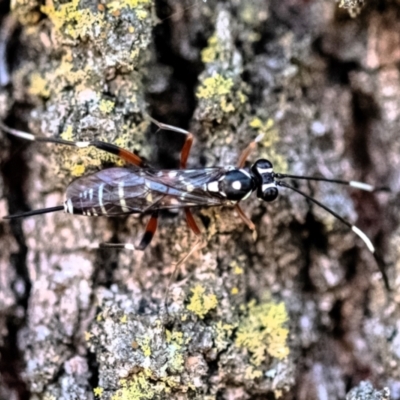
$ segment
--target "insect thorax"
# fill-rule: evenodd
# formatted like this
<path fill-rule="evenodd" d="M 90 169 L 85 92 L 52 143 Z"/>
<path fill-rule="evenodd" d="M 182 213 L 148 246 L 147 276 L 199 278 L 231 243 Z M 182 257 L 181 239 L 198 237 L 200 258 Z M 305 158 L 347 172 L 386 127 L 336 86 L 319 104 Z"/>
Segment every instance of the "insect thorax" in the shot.
<path fill-rule="evenodd" d="M 207 188 L 209 192 L 213 192 L 223 196 L 228 200 L 237 201 L 242 200 L 248 197 L 255 189 L 255 182 L 253 178 L 246 170 L 242 169 L 233 169 L 228 171 L 217 181 L 213 181 L 207 184 Z"/>

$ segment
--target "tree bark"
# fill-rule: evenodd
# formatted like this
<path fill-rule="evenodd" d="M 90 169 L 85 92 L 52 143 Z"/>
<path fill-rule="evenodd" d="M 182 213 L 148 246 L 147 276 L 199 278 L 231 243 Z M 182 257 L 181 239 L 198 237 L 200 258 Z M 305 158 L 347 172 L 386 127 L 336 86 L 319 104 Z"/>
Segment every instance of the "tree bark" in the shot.
<path fill-rule="evenodd" d="M 376 260 L 356 235 L 337 219 L 291 190 L 281 190 L 279 200 L 266 204 L 253 196 L 241 205 L 256 226 L 256 233 L 250 231 L 233 208 L 195 210 L 203 236 L 201 242 L 188 230 L 183 215 L 163 215 L 155 239 L 145 252 L 97 248 L 100 242 L 136 243 L 143 233 L 148 216 L 113 219 L 89 218 L 60 213 L 0 222 L 0 399 L 323 399 L 371 399 L 399 398 L 399 244 L 400 98 L 400 10 L 397 2 L 362 2 L 306 1 L 130 0 L 106 2 L 78 1 L 45 3 L 16 0 L 11 11 L 2 6 L 2 66 L 1 115 L 8 125 L 43 136 L 77 140 L 105 140 L 141 154 L 156 168 L 176 168 L 184 138 L 179 134 L 155 129 L 146 113 L 163 122 L 191 130 L 196 140 L 188 162 L 191 167 L 236 165 L 241 152 L 255 137 L 262 137 L 249 163 L 263 157 L 272 161 L 276 172 L 364 181 L 393 189 L 391 193 L 361 193 L 331 184 L 298 182 L 293 184 L 368 233 L 382 258 L 392 291 L 386 291 Z M 120 162 L 104 152 L 26 143 L 1 134 L 0 216 L 61 204 L 66 186 L 75 178 Z"/>

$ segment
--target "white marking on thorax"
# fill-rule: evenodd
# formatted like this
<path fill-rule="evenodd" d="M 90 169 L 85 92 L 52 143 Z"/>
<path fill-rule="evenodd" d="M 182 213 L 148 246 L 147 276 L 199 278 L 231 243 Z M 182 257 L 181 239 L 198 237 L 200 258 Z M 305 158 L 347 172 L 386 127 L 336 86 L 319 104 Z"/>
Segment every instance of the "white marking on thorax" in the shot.
<path fill-rule="evenodd" d="M 233 181 L 232 184 L 232 188 L 235 190 L 240 190 L 242 186 L 241 182 L 239 181 Z"/>
<path fill-rule="evenodd" d="M 90 189 L 89 192 L 89 199 L 92 200 L 93 198 L 93 189 Z"/>
<path fill-rule="evenodd" d="M 263 192 L 269 188 L 274 187 L 276 187 L 276 183 L 274 182 L 266 184 L 264 184 L 262 186 L 262 190 Z"/>
<path fill-rule="evenodd" d="M 207 187 L 208 191 L 213 192 L 219 192 L 219 182 L 217 181 L 212 181 L 207 184 Z"/>
<path fill-rule="evenodd" d="M 273 168 L 267 168 L 265 169 L 261 168 L 257 168 L 258 172 L 261 174 L 271 173 L 273 172 Z"/>
<path fill-rule="evenodd" d="M 107 212 L 104 206 L 103 199 L 103 192 L 105 184 L 103 182 L 100 186 L 99 184 L 98 195 L 98 199 L 100 208 L 102 213 L 105 215 L 107 214 Z"/>
<path fill-rule="evenodd" d="M 118 185 L 118 193 L 121 207 L 123 212 L 129 212 L 129 208 L 127 206 L 126 201 L 124 197 L 124 183 L 122 180 Z"/>
<path fill-rule="evenodd" d="M 72 201 L 73 200 L 69 199 L 66 202 L 66 212 L 71 213 L 69 214 L 73 214 L 74 213 Z"/>
<path fill-rule="evenodd" d="M 190 183 L 186 185 L 186 190 L 187 192 L 191 192 L 196 188 L 191 184 Z"/>
<path fill-rule="evenodd" d="M 175 178 L 177 175 L 177 171 L 173 170 L 168 172 L 168 177 L 171 178 Z"/>
<path fill-rule="evenodd" d="M 249 172 L 243 169 L 240 169 L 238 170 L 249 178 L 251 179 L 251 175 L 248 173 Z"/>
<path fill-rule="evenodd" d="M 253 192 L 251 189 L 242 199 L 242 200 L 246 200 Z"/>

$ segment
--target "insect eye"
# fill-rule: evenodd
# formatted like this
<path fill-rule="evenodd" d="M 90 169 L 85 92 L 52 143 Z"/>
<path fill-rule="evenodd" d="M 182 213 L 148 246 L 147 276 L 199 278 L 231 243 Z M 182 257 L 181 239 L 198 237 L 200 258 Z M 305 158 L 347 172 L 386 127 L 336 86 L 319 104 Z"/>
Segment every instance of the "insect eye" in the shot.
<path fill-rule="evenodd" d="M 279 193 L 277 188 L 275 187 L 270 187 L 263 191 L 262 197 L 264 201 L 271 202 L 275 200 L 278 196 Z"/>

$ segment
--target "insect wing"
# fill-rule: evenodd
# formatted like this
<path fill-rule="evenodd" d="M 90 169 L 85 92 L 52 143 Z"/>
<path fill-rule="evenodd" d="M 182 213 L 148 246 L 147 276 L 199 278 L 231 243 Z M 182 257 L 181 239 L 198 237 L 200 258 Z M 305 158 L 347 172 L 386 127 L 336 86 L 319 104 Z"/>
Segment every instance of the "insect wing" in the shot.
<path fill-rule="evenodd" d="M 213 168 L 189 170 L 166 170 L 156 171 L 149 169 L 140 169 L 134 170 L 123 168 L 110 168 L 98 172 L 94 174 L 77 179 L 67 188 L 66 197 L 71 204 L 73 213 L 92 216 L 102 215 L 113 216 L 125 214 L 149 212 L 160 209 L 171 209 L 201 206 L 216 206 L 225 204 L 224 198 L 217 193 L 210 194 L 207 190 L 207 183 L 219 180 L 224 173 L 224 168 Z"/>
<path fill-rule="evenodd" d="M 75 214 L 92 215 L 104 215 L 111 216 L 134 213 L 141 213 L 147 210 L 153 203 L 161 198 L 163 194 L 149 196 L 150 190 L 143 175 L 143 170 L 140 169 L 134 170 L 123 168 L 111 168 L 103 170 L 91 175 L 80 178 L 75 181 L 67 188 L 66 195 L 67 200 L 70 199 Z"/>
<path fill-rule="evenodd" d="M 206 168 L 204 169 L 178 170 L 163 170 L 155 172 L 146 171 L 146 179 L 150 188 L 152 193 L 163 192 L 165 196 L 153 205 L 161 209 L 169 209 L 189 207 L 212 206 L 224 205 L 225 201 L 224 197 L 216 193 L 210 194 L 207 190 L 207 185 L 209 182 L 216 181 L 222 177 L 225 171 L 223 168 Z"/>

